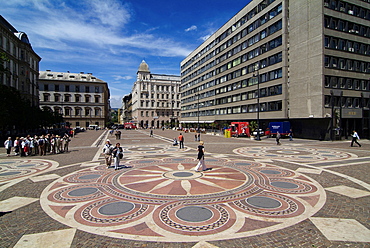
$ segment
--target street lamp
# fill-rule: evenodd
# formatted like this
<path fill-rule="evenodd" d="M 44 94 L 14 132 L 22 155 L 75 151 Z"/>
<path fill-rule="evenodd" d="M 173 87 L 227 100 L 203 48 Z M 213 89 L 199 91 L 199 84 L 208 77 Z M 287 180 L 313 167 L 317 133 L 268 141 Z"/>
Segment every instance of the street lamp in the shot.
<path fill-rule="evenodd" d="M 171 129 L 173 128 L 172 123 L 174 119 L 174 113 L 173 109 L 174 105 L 174 92 L 172 82 L 171 80 L 171 125 L 170 123 Z"/>
<path fill-rule="evenodd" d="M 260 141 L 261 140 L 260 137 L 260 118 L 259 114 L 260 110 L 260 92 L 259 85 L 260 81 L 259 68 L 259 64 L 256 64 L 255 70 L 256 72 L 257 73 L 253 75 L 257 77 L 257 133 L 256 140 Z"/>
<path fill-rule="evenodd" d="M 199 118 L 200 113 L 199 110 L 199 97 L 200 97 L 199 93 L 199 89 L 197 89 L 197 94 L 198 92 L 197 97 L 197 127 L 198 137 L 199 135 L 198 139 L 200 140 L 200 133 Z"/>

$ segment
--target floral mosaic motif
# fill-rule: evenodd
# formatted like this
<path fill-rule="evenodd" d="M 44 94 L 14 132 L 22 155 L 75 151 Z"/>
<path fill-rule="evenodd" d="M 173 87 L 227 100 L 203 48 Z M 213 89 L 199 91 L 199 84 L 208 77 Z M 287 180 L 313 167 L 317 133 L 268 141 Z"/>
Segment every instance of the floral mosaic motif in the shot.
<path fill-rule="evenodd" d="M 32 176 L 42 173 L 50 169 L 56 168 L 58 165 L 58 163 L 52 161 L 37 159 L 28 159 L 24 158 L 26 159 L 21 159 L 1 160 L 0 165 L 0 183 L 6 183 L 13 180 L 18 179 L 25 179 Z"/>
<path fill-rule="evenodd" d="M 69 226 L 89 232 L 112 237 L 138 240 L 171 242 L 182 240 L 186 242 L 204 240 L 214 240 L 244 237 L 281 229 L 295 224 L 315 214 L 325 203 L 325 191 L 317 182 L 297 172 L 269 164 L 240 160 L 212 158 L 205 163 L 213 170 L 201 172 L 193 171 L 197 161 L 192 158 L 185 157 L 181 158 L 147 159 L 129 161 L 126 168 L 116 171 L 97 166 L 75 172 L 58 179 L 44 189 L 41 199 L 41 206 L 51 217 Z"/>
<path fill-rule="evenodd" d="M 282 159 L 294 161 L 308 161 L 313 162 L 317 161 L 338 160 L 353 158 L 357 158 L 357 155 L 350 153 L 331 150 L 310 148 L 300 147 L 295 147 L 274 146 L 270 147 L 245 147 L 234 149 L 233 152 L 240 155 L 249 157 L 253 157 L 260 158 L 258 157 L 273 159 Z"/>

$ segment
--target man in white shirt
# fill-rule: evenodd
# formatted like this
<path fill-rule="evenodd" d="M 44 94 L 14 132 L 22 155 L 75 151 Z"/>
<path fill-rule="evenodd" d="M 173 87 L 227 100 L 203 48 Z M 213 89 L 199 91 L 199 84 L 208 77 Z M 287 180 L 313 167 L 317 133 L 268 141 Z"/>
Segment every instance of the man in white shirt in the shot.
<path fill-rule="evenodd" d="M 352 135 L 351 147 L 353 147 L 353 143 L 355 143 L 360 147 L 362 146 L 360 145 L 362 144 L 358 143 L 357 139 L 360 140 L 360 139 L 356 131 L 354 129 Z"/>
<path fill-rule="evenodd" d="M 105 158 L 105 162 L 108 169 L 109 168 L 111 164 L 112 160 L 112 154 L 113 148 L 112 143 L 111 145 L 109 138 L 106 142 L 106 143 L 103 148 L 103 153 Z"/>

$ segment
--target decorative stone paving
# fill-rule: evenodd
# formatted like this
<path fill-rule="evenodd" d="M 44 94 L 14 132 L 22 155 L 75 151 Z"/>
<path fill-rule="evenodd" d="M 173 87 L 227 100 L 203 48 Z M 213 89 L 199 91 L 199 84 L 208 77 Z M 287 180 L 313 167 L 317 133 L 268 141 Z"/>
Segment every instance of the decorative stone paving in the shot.
<path fill-rule="evenodd" d="M 27 179 L 57 168 L 59 164 L 56 162 L 48 160 L 36 159 L 28 159 L 2 159 L 0 162 L 0 192 L 5 189 L 15 184 Z"/>
<path fill-rule="evenodd" d="M 245 147 L 234 149 L 233 152 L 239 155 L 250 157 L 276 159 L 282 159 L 294 161 L 299 161 L 312 162 L 319 161 L 336 160 L 340 160 L 352 158 L 357 158 L 357 155 L 353 154 L 354 153 L 341 152 L 333 150 L 325 149 L 320 148 L 320 149 L 300 147 L 284 146 L 273 146 L 269 147 Z"/>
<path fill-rule="evenodd" d="M 165 144 L 157 144 L 155 145 L 141 145 L 129 146 L 125 146 L 124 149 L 125 156 L 136 155 L 158 155 L 158 154 L 162 155 L 166 155 L 170 154 L 177 153 L 180 151 L 187 151 L 191 149 L 189 147 L 185 147 L 185 148 L 180 150 L 178 146 L 172 146 Z"/>
<path fill-rule="evenodd" d="M 41 196 L 41 205 L 45 212 L 58 221 L 68 226 L 88 232 L 111 237 L 138 240 L 171 242 L 182 240 L 187 242 L 205 240 L 213 240 L 237 238 L 266 233 L 293 225 L 314 215 L 324 205 L 326 197 L 324 189 L 315 181 L 299 173 L 269 164 L 227 159 L 208 158 L 207 165 L 213 170 L 195 173 L 194 168 L 197 161 L 191 158 L 165 158 L 163 159 L 145 159 L 124 163 L 129 167 L 117 171 L 109 170 L 101 166 L 86 168 L 58 179 L 45 188 Z"/>
<path fill-rule="evenodd" d="M 206 165 L 213 169 L 205 172 L 194 172 L 197 142 L 188 142 L 186 150 L 173 147 L 170 140 L 178 134 L 169 130 L 167 137 L 158 136 L 167 134 L 166 130 L 157 133 L 154 138 L 130 130 L 121 141 L 125 150 L 125 156 L 121 163 L 124 167 L 117 171 L 105 168 L 100 149 L 84 149 L 82 153 L 63 154 L 68 156 L 26 157 L 5 157 L 0 152 L 0 190 L 1 194 L 0 209 L 0 247 L 43 247 L 47 246 L 80 247 L 284 247 L 369 247 L 369 224 L 368 212 L 370 189 L 368 178 L 368 150 L 366 141 L 361 149 L 348 149 L 348 144 L 332 142 L 296 141 L 277 147 L 272 139 L 259 142 L 203 135 L 207 148 Z M 82 145 L 76 144 L 76 151 L 94 140 L 93 136 L 99 136 L 99 132 L 80 133 L 80 138 L 75 140 L 86 142 Z M 50 161 L 45 159 L 54 159 L 60 163 Z M 263 143 L 263 147 L 255 146 Z"/>

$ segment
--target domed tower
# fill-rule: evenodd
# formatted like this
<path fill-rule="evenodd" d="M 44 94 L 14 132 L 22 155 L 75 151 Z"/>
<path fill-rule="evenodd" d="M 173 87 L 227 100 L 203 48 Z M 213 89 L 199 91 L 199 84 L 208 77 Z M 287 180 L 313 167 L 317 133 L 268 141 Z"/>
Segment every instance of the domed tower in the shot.
<path fill-rule="evenodd" d="M 140 65 L 137 72 L 137 79 L 138 81 L 149 80 L 150 78 L 150 72 L 148 64 L 143 60 Z"/>

